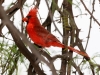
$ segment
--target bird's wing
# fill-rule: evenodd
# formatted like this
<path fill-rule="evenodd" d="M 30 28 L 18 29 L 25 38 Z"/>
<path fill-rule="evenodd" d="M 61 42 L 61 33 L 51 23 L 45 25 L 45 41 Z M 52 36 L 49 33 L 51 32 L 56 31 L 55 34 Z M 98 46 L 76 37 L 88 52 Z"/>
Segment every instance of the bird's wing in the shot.
<path fill-rule="evenodd" d="M 34 30 L 37 34 L 38 36 L 42 37 L 46 37 L 50 32 L 45 29 L 44 27 L 40 26 L 36 25 L 38 26 L 34 26 Z"/>
<path fill-rule="evenodd" d="M 49 42 L 52 41 L 57 41 L 55 42 L 59 41 L 58 42 L 60 41 L 52 34 L 43 27 L 41 26 L 35 26 L 34 29 L 37 33 L 38 36 L 43 38 L 44 39 Z"/>

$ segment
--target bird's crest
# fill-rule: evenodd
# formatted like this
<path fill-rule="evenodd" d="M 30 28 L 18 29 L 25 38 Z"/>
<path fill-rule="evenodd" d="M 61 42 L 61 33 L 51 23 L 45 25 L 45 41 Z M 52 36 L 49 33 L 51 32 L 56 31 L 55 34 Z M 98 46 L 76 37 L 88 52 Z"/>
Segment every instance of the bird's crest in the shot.
<path fill-rule="evenodd" d="M 31 8 L 31 9 L 28 14 L 28 15 L 33 16 L 35 16 L 37 13 L 38 12 L 37 7 L 33 7 L 35 8 Z"/>

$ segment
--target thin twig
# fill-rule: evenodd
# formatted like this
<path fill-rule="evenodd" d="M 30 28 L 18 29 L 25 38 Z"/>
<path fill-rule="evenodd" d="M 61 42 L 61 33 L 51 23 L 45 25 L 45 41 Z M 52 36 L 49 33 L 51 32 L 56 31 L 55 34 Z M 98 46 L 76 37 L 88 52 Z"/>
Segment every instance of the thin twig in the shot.
<path fill-rule="evenodd" d="M 90 18 L 90 22 L 89 31 L 86 44 L 85 49 L 86 51 L 87 48 L 90 36 L 92 25 L 92 17 L 91 15 Z M 93 16 L 93 14 L 95 10 L 94 11 L 95 0 L 93 0 L 92 7 L 92 14 Z"/>
<path fill-rule="evenodd" d="M 55 23 L 53 20 L 53 17 L 51 11 L 49 7 L 49 5 L 47 1 L 47 0 L 44 1 L 46 2 L 49 12 L 51 13 L 49 14 L 52 21 L 56 29 L 63 38 L 63 36 L 61 32 L 60 32 Z"/>
<path fill-rule="evenodd" d="M 84 0 L 80 0 L 84 7 L 94 20 L 100 27 L 100 24 L 90 11 L 88 9 L 83 1 Z"/>

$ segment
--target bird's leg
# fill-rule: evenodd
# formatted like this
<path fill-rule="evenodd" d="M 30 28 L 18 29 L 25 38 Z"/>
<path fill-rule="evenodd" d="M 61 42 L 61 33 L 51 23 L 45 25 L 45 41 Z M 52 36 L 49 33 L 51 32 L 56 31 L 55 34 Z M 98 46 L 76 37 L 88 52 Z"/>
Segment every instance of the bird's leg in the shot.
<path fill-rule="evenodd" d="M 38 48 L 42 48 L 42 47 L 34 43 L 34 45 L 38 47 Z"/>
<path fill-rule="evenodd" d="M 43 49 L 44 49 L 42 46 L 40 49 L 39 47 L 39 52 L 44 51 Z"/>
<path fill-rule="evenodd" d="M 45 48 L 34 43 L 34 46 L 40 51 L 38 52 L 43 51 L 43 48 Z"/>

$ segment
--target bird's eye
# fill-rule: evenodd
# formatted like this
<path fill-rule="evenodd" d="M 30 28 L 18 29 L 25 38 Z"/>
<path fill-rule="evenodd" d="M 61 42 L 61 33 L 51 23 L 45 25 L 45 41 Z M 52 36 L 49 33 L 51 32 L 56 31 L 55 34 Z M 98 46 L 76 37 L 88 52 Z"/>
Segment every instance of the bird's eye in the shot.
<path fill-rule="evenodd" d="M 30 17 L 32 16 L 27 16 L 28 19 L 32 18 Z"/>

